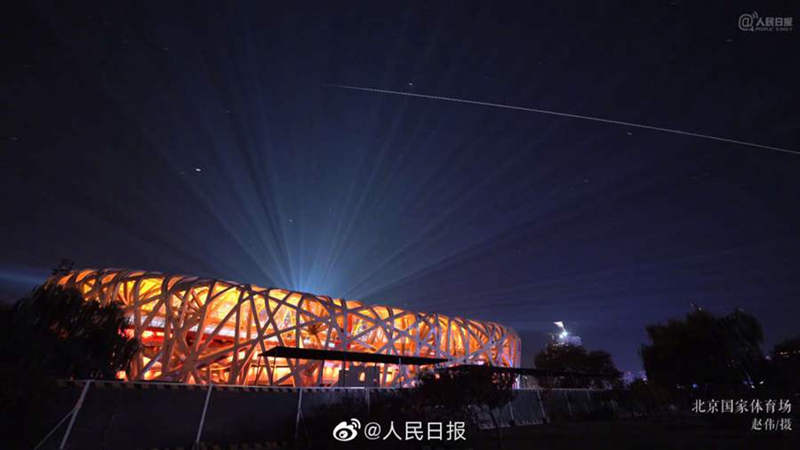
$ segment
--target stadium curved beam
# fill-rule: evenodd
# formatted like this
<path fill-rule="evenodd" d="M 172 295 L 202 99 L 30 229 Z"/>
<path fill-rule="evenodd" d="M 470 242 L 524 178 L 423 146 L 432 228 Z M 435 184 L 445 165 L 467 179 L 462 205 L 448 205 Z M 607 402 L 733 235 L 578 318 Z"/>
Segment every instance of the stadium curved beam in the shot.
<path fill-rule="evenodd" d="M 368 363 L 259 357 L 273 347 L 287 347 L 446 359 L 445 365 L 480 364 L 504 367 L 520 367 L 520 339 L 512 329 L 493 322 L 478 321 L 432 313 L 415 312 L 389 306 L 367 305 L 357 301 L 206 278 L 124 269 L 84 269 L 53 275 L 46 284 L 78 289 L 87 301 L 122 303 L 130 326 L 125 333 L 141 342 L 141 348 L 128 370 L 117 375 L 124 380 L 160 380 L 199 384 L 322 386 L 338 384 L 341 369 L 351 370 Z M 405 386 L 412 382 L 420 367 L 393 364 L 373 363 L 381 386 Z"/>

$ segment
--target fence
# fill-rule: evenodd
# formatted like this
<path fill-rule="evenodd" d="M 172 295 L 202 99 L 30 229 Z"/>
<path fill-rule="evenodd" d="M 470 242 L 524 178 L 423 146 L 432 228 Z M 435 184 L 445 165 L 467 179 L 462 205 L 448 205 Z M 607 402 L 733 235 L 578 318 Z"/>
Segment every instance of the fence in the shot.
<path fill-rule="evenodd" d="M 213 385 L 209 386 L 172 383 L 97 381 L 74 381 L 66 383 L 42 418 L 53 425 L 53 431 L 41 445 L 39 449 L 88 449 L 191 448 L 201 442 L 238 443 L 290 442 L 302 431 L 304 421 L 311 419 L 326 406 L 345 401 L 352 406 L 352 417 L 369 417 L 370 403 L 400 392 L 393 388 L 296 388 Z M 578 419 L 614 409 L 614 401 L 608 398 L 607 392 L 582 389 L 524 389 L 516 391 L 513 401 L 493 413 L 500 427 L 537 424 L 553 421 Z M 479 428 L 492 428 L 493 422 L 485 412 L 479 418 Z"/>

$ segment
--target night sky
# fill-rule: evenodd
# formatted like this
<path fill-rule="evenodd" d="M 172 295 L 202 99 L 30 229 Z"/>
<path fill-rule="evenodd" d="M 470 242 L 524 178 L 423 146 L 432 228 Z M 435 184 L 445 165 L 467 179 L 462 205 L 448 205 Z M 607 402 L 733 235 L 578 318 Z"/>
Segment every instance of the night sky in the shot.
<path fill-rule="evenodd" d="M 533 107 L 689 131 L 800 151 L 800 8 L 797 2 L 647 2 L 649 6 L 556 1 L 519 9 L 483 2 L 472 8 L 461 4 L 370 6 L 333 2 L 322 8 L 263 3 L 172 7 L 149 1 L 135 7 L 37 3 L 5 11 L 7 56 L 3 57 L 0 173 L 3 203 L 0 236 L 0 298 L 9 303 L 43 280 L 62 257 L 74 260 L 78 267 L 124 267 L 215 277 L 500 322 L 514 327 L 523 338 L 526 367 L 560 319 L 592 349 L 608 349 L 621 369 L 639 370 L 638 347 L 646 341 L 644 325 L 687 313 L 692 302 L 721 314 L 739 306 L 762 320 L 769 345 L 800 332 L 800 155 L 610 124 L 473 105 L 341 89 L 329 85 L 342 84 Z M 794 16 L 793 32 L 743 32 L 737 28 L 738 15 L 755 10 L 765 16 Z"/>

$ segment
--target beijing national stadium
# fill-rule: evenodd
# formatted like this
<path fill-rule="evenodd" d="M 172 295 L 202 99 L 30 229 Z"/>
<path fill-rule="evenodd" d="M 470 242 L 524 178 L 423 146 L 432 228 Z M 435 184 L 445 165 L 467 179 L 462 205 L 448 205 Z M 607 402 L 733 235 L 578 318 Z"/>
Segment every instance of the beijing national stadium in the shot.
<path fill-rule="evenodd" d="M 292 386 L 342 386 L 351 378 L 354 382 L 386 387 L 409 386 L 424 367 L 472 364 L 519 368 L 521 347 L 519 336 L 511 329 L 493 322 L 479 321 L 433 313 L 414 312 L 390 306 L 369 305 L 356 301 L 221 280 L 144 271 L 113 269 L 88 269 L 53 275 L 47 284 L 77 289 L 87 301 L 118 302 L 123 305 L 129 326 L 124 332 L 142 344 L 128 370 L 117 375 L 122 380 L 154 380 L 196 384 Z"/>

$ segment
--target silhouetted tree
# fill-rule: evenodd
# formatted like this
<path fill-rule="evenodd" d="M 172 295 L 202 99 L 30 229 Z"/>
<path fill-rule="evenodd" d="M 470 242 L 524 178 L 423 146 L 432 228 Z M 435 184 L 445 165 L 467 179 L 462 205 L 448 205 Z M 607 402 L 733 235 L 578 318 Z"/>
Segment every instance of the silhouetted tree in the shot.
<path fill-rule="evenodd" d="M 125 337 L 123 333 L 126 323 L 121 307 L 115 304 L 103 306 L 96 302 L 86 302 L 78 290 L 66 290 L 57 286 L 38 287 L 31 295 L 18 301 L 13 308 L 3 314 L 4 327 L 0 331 L 3 335 L 0 344 L 0 401 L 3 405 L 3 412 L 0 421 L 5 426 L 18 429 L 14 436 L 19 436 L 21 424 L 31 428 L 36 418 L 36 409 L 46 400 L 56 378 L 114 378 L 117 372 L 126 369 L 138 348 L 138 342 Z"/>
<path fill-rule="evenodd" d="M 775 345 L 770 354 L 770 359 L 766 379 L 768 386 L 782 392 L 793 394 L 800 394 L 800 352 L 800 335 L 798 337 L 787 339 Z"/>
<path fill-rule="evenodd" d="M 614 364 L 609 353 L 601 350 L 587 351 L 584 347 L 566 344 L 550 344 L 534 357 L 535 368 L 556 371 L 575 372 L 581 374 L 587 374 L 593 376 L 563 376 L 555 377 L 551 380 L 539 380 L 544 387 L 583 387 L 600 386 L 603 380 L 615 384 L 620 380 L 621 373 Z"/>
<path fill-rule="evenodd" d="M 40 372 L 62 378 L 114 378 L 118 371 L 125 370 L 138 348 L 137 341 L 127 338 L 123 333 L 127 323 L 119 304 L 102 305 L 95 301 L 86 302 L 78 290 L 62 288 L 58 286 L 39 287 L 28 297 L 21 300 L 16 304 L 12 314 L 9 341 L 4 351 L 14 353 L 17 360 L 29 360 Z"/>
<path fill-rule="evenodd" d="M 641 347 L 641 355 L 649 381 L 671 389 L 678 388 L 687 388 L 695 385 L 705 388 L 712 386 L 735 385 L 741 386 L 743 382 L 751 382 L 763 361 L 760 345 L 763 339 L 763 331 L 758 321 L 753 316 L 738 310 L 726 316 L 718 317 L 697 307 L 686 315 L 685 320 L 672 319 L 665 324 L 650 325 L 646 327 L 651 343 Z"/>
<path fill-rule="evenodd" d="M 497 421 L 495 411 L 513 400 L 513 384 L 515 378 L 513 374 L 494 370 L 489 366 L 459 366 L 438 371 L 421 373 L 419 377 L 420 382 L 413 395 L 423 407 L 423 413 L 431 420 L 453 420 L 453 417 L 470 419 L 475 423 L 474 408 L 485 411 L 492 421 L 498 440 L 498 446 L 502 439 L 502 432 Z"/>

